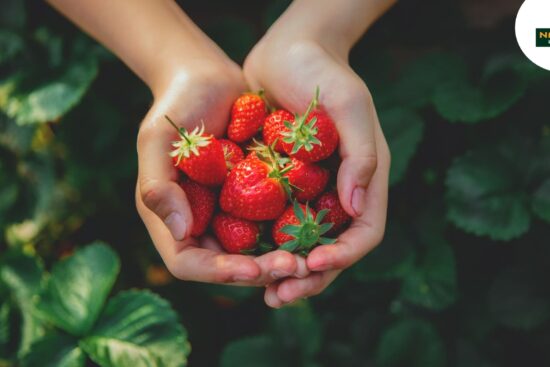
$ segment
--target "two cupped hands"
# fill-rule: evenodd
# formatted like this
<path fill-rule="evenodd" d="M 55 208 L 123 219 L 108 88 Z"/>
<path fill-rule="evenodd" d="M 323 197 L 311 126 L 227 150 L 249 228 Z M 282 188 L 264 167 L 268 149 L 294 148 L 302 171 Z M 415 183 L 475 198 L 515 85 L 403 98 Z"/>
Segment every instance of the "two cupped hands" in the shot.
<path fill-rule="evenodd" d="M 265 286 L 265 304 L 277 308 L 302 298 L 319 294 L 345 269 L 359 260 L 379 244 L 383 237 L 386 219 L 390 155 L 369 90 L 359 76 L 354 73 L 347 60 L 350 48 L 342 44 L 293 35 L 275 25 L 251 51 L 241 69 L 218 49 L 209 46 L 187 57 L 173 58 L 166 66 L 158 65 L 162 70 L 152 87 L 154 103 L 141 125 L 137 143 L 139 167 L 136 195 L 137 209 L 169 271 L 177 278 L 183 280 L 244 286 Z M 190 236 L 193 220 L 190 207 L 185 194 L 178 183 L 179 174 L 168 155 L 176 133 L 163 117 L 168 114 L 180 126 L 191 129 L 204 121 L 206 131 L 220 137 L 226 129 L 232 104 L 244 91 L 263 89 L 271 104 L 293 111 L 304 112 L 317 85 L 321 90 L 320 103 L 335 122 L 340 138 L 339 153 L 342 159 L 337 176 L 337 189 L 342 206 L 353 219 L 349 228 L 338 237 L 335 244 L 317 246 L 306 258 L 279 250 L 256 257 L 226 253 L 214 237 L 207 235 L 197 239 Z"/>

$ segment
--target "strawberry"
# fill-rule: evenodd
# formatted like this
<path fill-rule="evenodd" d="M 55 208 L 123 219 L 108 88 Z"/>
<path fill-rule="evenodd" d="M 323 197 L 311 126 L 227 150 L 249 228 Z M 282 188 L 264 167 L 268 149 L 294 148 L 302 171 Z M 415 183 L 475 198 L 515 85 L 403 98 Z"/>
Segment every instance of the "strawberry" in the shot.
<path fill-rule="evenodd" d="M 286 130 L 284 122 L 287 121 L 294 121 L 294 116 L 289 112 L 285 110 L 277 110 L 266 117 L 263 127 L 263 139 L 265 143 L 270 146 L 276 141 L 274 148 L 274 150 L 280 153 L 284 153 L 283 143 L 282 141 L 283 137 L 281 133 Z"/>
<path fill-rule="evenodd" d="M 283 150 L 290 156 L 299 159 L 305 162 L 316 162 L 327 158 L 334 152 L 338 145 L 339 137 L 334 123 L 325 111 L 318 107 L 319 89 L 317 87 L 315 96 L 310 103 L 306 112 L 303 116 L 297 115 L 291 120 L 284 121 L 285 130 L 281 132 Z"/>
<path fill-rule="evenodd" d="M 351 216 L 347 214 L 341 205 L 338 195 L 336 191 L 331 191 L 325 193 L 319 197 L 314 206 L 317 211 L 324 210 L 328 210 L 328 213 L 325 218 L 323 222 L 328 222 L 333 223 L 333 226 L 329 233 L 329 234 L 334 235 L 338 235 L 351 220 Z"/>
<path fill-rule="evenodd" d="M 293 187 L 294 195 L 297 200 L 301 202 L 306 202 L 314 199 L 322 193 L 329 179 L 329 171 L 313 163 L 306 163 L 292 157 L 290 164 L 291 168 L 285 175 L 289 180 L 290 185 Z"/>
<path fill-rule="evenodd" d="M 263 93 L 261 90 L 258 94 L 252 93 L 246 93 L 239 97 L 234 103 L 231 112 L 231 117 L 227 132 L 228 138 L 237 143 L 242 143 L 250 139 L 257 134 L 265 119 L 267 109 L 266 104 L 263 98 Z"/>
<path fill-rule="evenodd" d="M 185 192 L 193 215 L 193 227 L 191 233 L 192 236 L 197 237 L 202 235 L 206 230 L 212 217 L 216 203 L 216 195 L 208 188 L 187 178 L 180 183 L 180 185 Z"/>
<path fill-rule="evenodd" d="M 297 252 L 302 254 L 306 254 L 314 247 L 318 244 L 332 244 L 336 240 L 321 236 L 331 229 L 332 223 L 321 223 L 324 217 L 327 213 L 327 210 L 323 210 L 317 213 L 307 205 L 299 204 L 296 200 L 293 205 L 288 207 L 280 217 L 275 222 L 272 228 L 272 235 L 275 242 L 281 249 L 291 252 Z"/>
<path fill-rule="evenodd" d="M 180 141 L 174 141 L 171 145 L 175 148 L 170 154 L 176 166 L 185 173 L 193 180 L 205 185 L 212 186 L 220 185 L 224 182 L 227 172 L 223 149 L 221 143 L 211 135 L 204 133 L 204 124 L 200 129 L 197 127 L 189 133 L 186 129 L 177 127 L 173 121 L 167 116 L 164 117 L 177 129 L 180 137 Z"/>
<path fill-rule="evenodd" d="M 238 218 L 226 213 L 221 212 L 221 213 L 216 214 L 212 222 L 213 229 L 216 236 L 225 250 L 229 253 L 237 254 L 240 253 L 245 253 L 255 248 L 257 245 L 260 234 L 259 224 L 248 220 Z"/>
<path fill-rule="evenodd" d="M 258 221 L 275 219 L 284 211 L 287 197 L 290 193 L 290 189 L 288 183 L 288 178 L 283 176 L 286 171 L 279 168 L 278 164 L 273 161 L 260 156 L 256 153 L 254 156 L 238 163 L 229 174 L 222 188 L 220 196 L 220 205 L 223 210 L 235 216 L 246 219 Z"/>
<path fill-rule="evenodd" d="M 230 140 L 224 139 L 219 139 L 222 146 L 226 163 L 227 169 L 230 170 L 239 162 L 244 159 L 244 154 L 241 148 L 236 144 Z"/>

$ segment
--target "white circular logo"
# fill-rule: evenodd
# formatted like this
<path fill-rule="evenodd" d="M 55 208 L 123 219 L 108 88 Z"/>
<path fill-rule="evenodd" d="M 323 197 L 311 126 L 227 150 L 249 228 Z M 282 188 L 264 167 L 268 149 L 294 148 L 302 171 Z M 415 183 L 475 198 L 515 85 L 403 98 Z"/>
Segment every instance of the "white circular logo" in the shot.
<path fill-rule="evenodd" d="M 550 70 L 550 0 L 526 0 L 521 7 L 518 13 L 515 26 L 516 37 L 519 45 L 524 54 L 535 64 L 547 70 Z"/>

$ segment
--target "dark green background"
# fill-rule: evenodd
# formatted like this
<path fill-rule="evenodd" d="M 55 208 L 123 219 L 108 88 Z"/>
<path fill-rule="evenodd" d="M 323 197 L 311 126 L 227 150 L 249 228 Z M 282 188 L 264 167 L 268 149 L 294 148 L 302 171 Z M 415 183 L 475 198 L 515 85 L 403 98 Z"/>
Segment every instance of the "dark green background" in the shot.
<path fill-rule="evenodd" d="M 456 367 L 550 365 L 550 122 L 547 108 L 550 74 L 536 67 L 521 54 L 514 37 L 514 16 L 522 1 L 401 1 L 369 31 L 352 52 L 351 64 L 371 89 L 393 157 L 387 233 L 384 242 L 371 254 L 347 271 L 323 294 L 293 307 L 274 312 L 263 305 L 262 290 L 183 283 L 168 278 L 132 203 L 136 171 L 135 139 L 139 122 L 152 102 L 148 89 L 117 60 L 41 2 L 6 0 L 0 6 L 0 246 L 3 251 L 22 249 L 39 254 L 48 265 L 75 248 L 99 239 L 111 244 L 123 262 L 115 291 L 132 287 L 149 288 L 171 301 L 189 332 L 192 348 L 191 367 L 232 366 L 380 366 Z M 288 2 L 282 1 L 188 1 L 181 4 L 207 33 L 239 63 Z M 51 94 L 60 84 L 68 94 Z M 2 365 L 13 363 L 1 353 Z"/>

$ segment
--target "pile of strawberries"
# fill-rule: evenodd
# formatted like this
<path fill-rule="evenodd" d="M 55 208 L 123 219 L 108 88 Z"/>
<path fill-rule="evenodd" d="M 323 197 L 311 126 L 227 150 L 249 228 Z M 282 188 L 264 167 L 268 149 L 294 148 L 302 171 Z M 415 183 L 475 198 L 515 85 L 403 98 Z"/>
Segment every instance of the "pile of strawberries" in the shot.
<path fill-rule="evenodd" d="M 319 88 L 304 115 L 294 114 L 282 109 L 275 110 L 267 105 L 262 93 L 245 93 L 234 102 L 227 131 L 227 139 L 219 139 L 204 132 L 204 126 L 190 132 L 177 126 L 167 117 L 168 121 L 178 130 L 179 140 L 172 142 L 174 150 L 170 153 L 175 165 L 185 174 L 180 184 L 187 196 L 193 215 L 192 236 L 202 236 L 210 226 L 224 249 L 230 253 L 258 254 L 278 248 L 305 255 L 316 245 L 334 243 L 335 239 L 324 236 L 336 236 L 344 230 L 351 218 L 342 208 L 335 190 L 326 188 L 334 186 L 335 171 L 339 162 L 335 151 L 338 146 L 339 138 L 334 122 L 318 104 Z"/>

